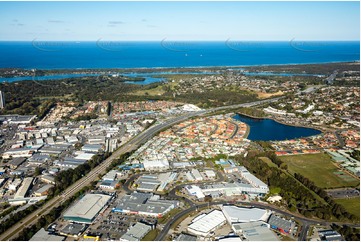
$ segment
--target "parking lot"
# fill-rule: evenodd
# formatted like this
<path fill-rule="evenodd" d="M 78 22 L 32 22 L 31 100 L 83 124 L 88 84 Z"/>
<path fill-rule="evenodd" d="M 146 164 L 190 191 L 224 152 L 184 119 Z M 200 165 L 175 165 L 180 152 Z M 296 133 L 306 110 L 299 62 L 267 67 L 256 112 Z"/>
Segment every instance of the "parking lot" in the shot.
<path fill-rule="evenodd" d="M 360 195 L 360 194 L 359 190 L 352 188 L 342 188 L 338 189 L 333 189 L 327 190 L 328 195 L 329 195 L 334 198 L 344 198 L 359 197 Z"/>

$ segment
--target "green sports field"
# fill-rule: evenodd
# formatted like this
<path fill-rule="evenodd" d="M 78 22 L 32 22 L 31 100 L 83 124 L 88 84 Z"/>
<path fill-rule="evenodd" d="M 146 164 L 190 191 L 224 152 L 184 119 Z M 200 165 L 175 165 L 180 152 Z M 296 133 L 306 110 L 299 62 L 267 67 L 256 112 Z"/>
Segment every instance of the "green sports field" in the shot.
<path fill-rule="evenodd" d="M 360 218 L 360 197 L 356 197 L 356 198 L 336 199 L 335 198 L 335 202 L 339 204 L 344 206 L 344 207 L 349 213 L 353 214 L 358 218 Z"/>
<path fill-rule="evenodd" d="M 334 188 L 354 186 L 358 185 L 359 183 L 358 179 L 354 178 L 346 173 L 338 169 L 333 163 L 331 157 L 323 153 L 317 154 L 294 155 L 288 156 L 282 156 L 279 158 L 288 165 L 288 169 L 291 174 L 298 173 L 311 180 L 318 186 L 322 188 Z"/>

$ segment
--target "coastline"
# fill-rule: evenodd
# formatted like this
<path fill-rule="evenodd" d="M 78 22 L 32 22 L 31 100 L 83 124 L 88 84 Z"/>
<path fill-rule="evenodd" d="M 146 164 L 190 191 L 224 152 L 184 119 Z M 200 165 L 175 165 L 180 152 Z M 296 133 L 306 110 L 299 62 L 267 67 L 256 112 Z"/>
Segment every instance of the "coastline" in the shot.
<path fill-rule="evenodd" d="M 37 69 L 49 71 L 50 70 L 56 70 L 60 71 L 69 70 L 74 70 L 83 71 L 87 70 L 92 71 L 97 70 L 116 70 L 125 71 L 140 70 L 140 71 L 156 69 L 158 70 L 165 69 L 169 70 L 172 69 L 211 69 L 218 68 L 222 69 L 233 68 L 256 67 L 288 66 L 309 65 L 335 64 L 339 64 L 343 63 L 346 64 L 359 63 L 360 65 L 360 60 L 351 60 L 347 61 L 337 61 L 315 62 L 289 63 L 269 64 L 262 64 L 240 65 L 225 65 L 213 66 L 183 66 L 179 67 L 175 66 L 166 66 L 144 67 L 98 67 L 90 68 L 86 67 L 70 68 L 46 68 L 38 67 L 40 68 L 35 67 L 31 68 L 27 67 L 28 68 L 22 67 L 0 67 L 1 68 L 18 68 L 26 70 Z"/>

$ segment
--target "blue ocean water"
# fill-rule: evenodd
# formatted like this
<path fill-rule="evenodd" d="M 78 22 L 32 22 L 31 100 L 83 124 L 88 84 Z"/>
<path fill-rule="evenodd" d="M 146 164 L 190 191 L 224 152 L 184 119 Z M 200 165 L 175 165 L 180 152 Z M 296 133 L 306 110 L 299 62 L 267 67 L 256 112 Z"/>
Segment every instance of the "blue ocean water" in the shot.
<path fill-rule="evenodd" d="M 234 118 L 249 125 L 250 127 L 250 131 L 248 139 L 255 141 L 274 141 L 292 139 L 311 136 L 320 134 L 321 131 L 309 128 L 291 126 L 282 124 L 270 119 L 256 119 L 237 114 Z"/>
<path fill-rule="evenodd" d="M 246 42 L 242 41 L 208 42 L 175 41 L 131 42 L 114 42 L 110 41 L 82 42 L 41 41 L 35 40 L 28 42 L 0 42 L 0 68 L 8 68 L 12 67 L 19 68 L 55 69 L 76 68 L 100 68 L 175 67 L 225 66 L 259 65 L 278 64 L 291 64 L 332 62 L 359 61 L 360 57 L 360 41 L 324 42 L 285 41 L 281 42 Z"/>

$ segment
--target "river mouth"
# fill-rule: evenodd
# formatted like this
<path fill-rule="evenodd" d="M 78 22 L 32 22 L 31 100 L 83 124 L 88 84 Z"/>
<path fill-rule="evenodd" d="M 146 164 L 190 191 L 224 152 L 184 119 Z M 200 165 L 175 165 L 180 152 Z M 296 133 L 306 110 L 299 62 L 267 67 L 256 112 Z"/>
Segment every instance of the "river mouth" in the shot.
<path fill-rule="evenodd" d="M 322 132 L 318 130 L 310 128 L 292 126 L 288 125 L 282 124 L 271 119 L 253 118 L 240 114 L 236 114 L 233 118 L 239 121 L 246 123 L 250 128 L 250 132 L 247 138 L 253 141 L 278 141 L 294 139 L 312 136 L 321 134 Z"/>

